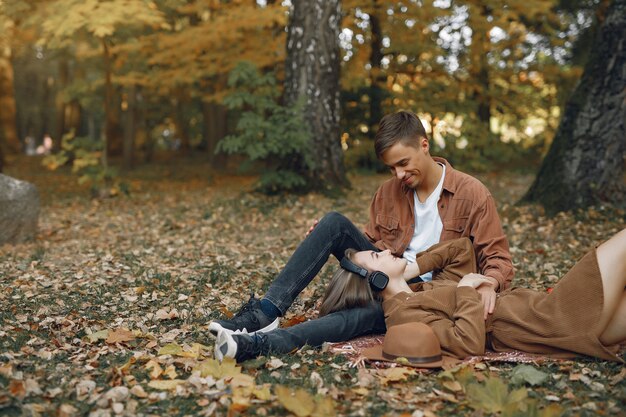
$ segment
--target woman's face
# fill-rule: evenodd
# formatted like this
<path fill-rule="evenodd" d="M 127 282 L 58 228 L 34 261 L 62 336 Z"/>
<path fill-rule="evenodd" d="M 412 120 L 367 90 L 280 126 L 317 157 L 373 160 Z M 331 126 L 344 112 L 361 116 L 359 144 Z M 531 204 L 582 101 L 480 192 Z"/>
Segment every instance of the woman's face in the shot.
<path fill-rule="evenodd" d="M 381 271 L 388 275 L 390 278 L 398 276 L 402 276 L 406 267 L 407 263 L 406 259 L 396 257 L 391 254 L 389 250 L 386 250 L 381 252 L 369 251 L 361 251 L 354 254 L 352 258 L 353 262 L 369 271 Z"/>

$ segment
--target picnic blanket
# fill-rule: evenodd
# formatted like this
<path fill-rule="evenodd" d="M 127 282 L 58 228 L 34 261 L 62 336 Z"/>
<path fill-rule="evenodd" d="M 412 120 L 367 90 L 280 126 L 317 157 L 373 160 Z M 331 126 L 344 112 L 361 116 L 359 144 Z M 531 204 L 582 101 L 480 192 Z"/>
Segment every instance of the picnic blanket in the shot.
<path fill-rule="evenodd" d="M 581 356 L 573 354 L 545 355 L 531 354 L 519 351 L 499 352 L 487 351 L 484 355 L 468 357 L 455 365 L 483 362 L 504 362 L 521 363 L 540 364 L 549 361 L 558 361 L 571 360 Z M 384 334 L 379 335 L 372 335 L 356 338 L 346 342 L 335 343 L 329 344 L 329 351 L 333 353 L 346 355 L 354 366 L 362 366 L 365 359 L 361 354 L 362 350 L 372 347 L 383 342 Z M 367 361 L 372 366 L 382 368 L 399 365 L 397 363 L 377 361 Z M 622 354 L 626 353 L 626 346 L 623 346 L 621 350 Z M 425 370 L 432 371 L 432 369 L 423 369 Z"/>

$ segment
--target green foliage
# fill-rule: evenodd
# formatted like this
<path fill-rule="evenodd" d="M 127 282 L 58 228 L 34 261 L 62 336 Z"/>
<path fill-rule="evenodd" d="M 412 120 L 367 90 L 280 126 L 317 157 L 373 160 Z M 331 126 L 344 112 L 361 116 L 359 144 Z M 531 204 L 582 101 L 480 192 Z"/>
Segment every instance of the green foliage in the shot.
<path fill-rule="evenodd" d="M 288 108 L 277 103 L 279 91 L 273 74 L 261 74 L 253 64 L 243 61 L 229 74 L 228 85 L 235 91 L 225 98 L 224 103 L 229 109 L 241 111 L 234 133 L 224 138 L 218 145 L 217 151 L 232 154 L 243 154 L 251 161 L 261 161 L 266 165 L 259 182 L 259 189 L 266 193 L 276 193 L 284 191 L 295 191 L 307 185 L 307 180 L 302 172 L 313 168 L 313 162 L 309 155 L 310 136 L 303 118 L 302 105 Z"/>
<path fill-rule="evenodd" d="M 73 173 L 78 175 L 78 183 L 91 185 L 92 193 L 99 195 L 105 193 L 108 195 L 113 195 L 118 193 L 120 187 L 113 184 L 117 174 L 117 170 L 106 165 L 103 158 L 104 146 L 102 141 L 95 141 L 87 137 L 76 137 L 73 131 L 62 136 L 61 149 L 58 153 L 46 156 L 42 162 L 48 169 L 55 170 L 64 165 L 71 163 Z"/>

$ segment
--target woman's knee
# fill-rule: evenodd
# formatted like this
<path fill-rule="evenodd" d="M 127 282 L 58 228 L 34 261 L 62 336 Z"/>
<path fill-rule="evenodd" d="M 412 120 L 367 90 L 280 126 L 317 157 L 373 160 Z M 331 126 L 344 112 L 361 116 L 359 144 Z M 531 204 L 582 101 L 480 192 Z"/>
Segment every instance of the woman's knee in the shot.
<path fill-rule="evenodd" d="M 332 212 L 328 212 L 320 221 L 320 224 L 337 225 L 344 224 L 349 221 L 344 215 L 336 211 L 330 211 Z"/>

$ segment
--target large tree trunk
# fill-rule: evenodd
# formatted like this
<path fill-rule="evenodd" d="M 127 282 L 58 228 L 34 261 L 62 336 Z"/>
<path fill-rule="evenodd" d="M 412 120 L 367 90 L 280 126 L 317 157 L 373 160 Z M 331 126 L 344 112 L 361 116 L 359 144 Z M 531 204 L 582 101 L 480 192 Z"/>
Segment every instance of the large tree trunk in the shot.
<path fill-rule="evenodd" d="M 4 150 L 6 154 L 13 153 L 20 153 L 21 147 L 17 132 L 16 105 L 14 87 L 14 76 L 12 64 L 11 64 L 9 48 L 2 48 L 0 51 L 0 146 L 4 146 Z"/>
<path fill-rule="evenodd" d="M 606 17 L 598 32 L 581 80 L 565 108 L 562 120 L 550 149 L 543 162 L 536 179 L 522 201 L 541 203 L 549 214 L 576 208 L 583 208 L 602 202 L 612 202 L 624 204 L 626 193 L 624 181 L 624 158 L 626 150 L 626 131 L 625 127 L 626 107 L 626 71 L 626 0 L 615 0 L 611 6 Z"/>
<path fill-rule="evenodd" d="M 304 173 L 318 188 L 334 188 L 347 185 L 340 142 L 339 73 L 340 69 L 339 40 L 341 9 L 339 0 L 294 0 L 288 28 L 285 91 L 285 100 L 287 105 L 294 106 L 302 100 L 305 102 L 304 117 L 311 133 L 311 151 L 315 164 L 314 171 Z"/>

